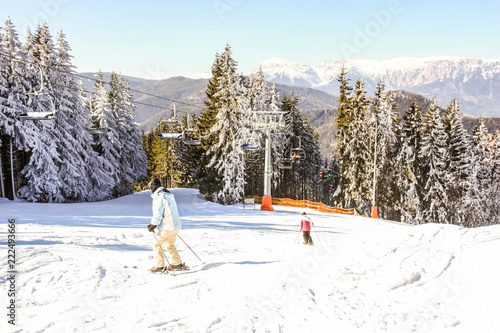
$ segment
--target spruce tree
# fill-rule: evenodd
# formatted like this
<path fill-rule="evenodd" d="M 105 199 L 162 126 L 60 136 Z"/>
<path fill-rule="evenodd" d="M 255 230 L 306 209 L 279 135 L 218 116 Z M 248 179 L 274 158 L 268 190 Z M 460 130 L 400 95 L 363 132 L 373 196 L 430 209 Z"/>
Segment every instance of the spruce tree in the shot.
<path fill-rule="evenodd" d="M 54 120 L 35 120 L 34 123 L 37 129 L 38 137 L 31 150 L 30 158 L 22 172 L 26 179 L 26 185 L 19 190 L 21 197 L 31 201 L 56 202 L 61 202 L 65 200 L 62 194 L 64 186 L 59 174 L 60 165 L 64 162 L 60 155 L 60 139 L 58 129 Z M 27 69 L 29 77 L 32 81 L 33 90 L 28 101 L 28 105 L 33 112 L 40 112 L 55 113 L 54 118 L 58 117 L 57 110 L 55 106 L 55 89 L 52 85 L 52 80 L 57 63 L 54 44 L 47 25 L 42 26 L 38 25 L 35 35 L 28 34 L 28 39 L 26 45 L 28 64 Z"/>
<path fill-rule="evenodd" d="M 109 101 L 108 93 L 104 85 L 104 80 L 103 73 L 99 71 L 94 88 L 95 92 L 91 97 L 91 120 L 94 128 L 105 129 L 105 134 L 98 134 L 94 135 L 94 142 L 93 146 L 98 155 L 104 174 L 112 180 L 108 185 L 108 193 L 114 197 L 118 194 L 114 190 L 116 185 L 120 180 L 119 175 L 116 171 L 120 159 L 119 152 L 116 148 L 118 137 L 116 130 L 117 125 L 115 117 L 113 115 Z"/>
<path fill-rule="evenodd" d="M 197 120 L 197 127 L 202 134 L 201 145 L 196 147 L 192 153 L 194 164 L 190 172 L 196 180 L 201 193 L 211 196 L 219 191 L 219 187 L 220 177 L 217 169 L 209 166 L 212 153 L 211 148 L 215 146 L 218 141 L 218 136 L 211 131 L 217 122 L 218 107 L 220 99 L 218 95 L 220 88 L 220 80 L 222 73 L 222 58 L 220 54 L 216 53 L 215 59 L 211 69 L 212 77 L 209 81 L 205 93 L 207 97 L 204 108 Z"/>
<path fill-rule="evenodd" d="M 398 145 L 396 130 L 397 126 L 395 122 L 394 107 L 392 101 L 383 84 L 379 83 L 375 95 L 375 99 L 373 105 L 373 114 L 376 122 L 373 146 L 374 162 L 373 172 L 374 192 L 374 203 L 381 208 L 380 212 L 383 217 L 390 219 L 398 219 L 395 215 L 398 209 L 394 205 L 394 199 L 397 195 L 396 190 L 396 185 L 394 181 L 396 177 L 393 162 L 396 158 Z"/>
<path fill-rule="evenodd" d="M 353 201 L 353 206 L 350 208 L 355 208 L 358 212 L 369 214 L 370 210 L 373 186 L 371 169 L 373 168 L 373 157 L 371 149 L 371 143 L 373 139 L 372 120 L 369 116 L 369 102 L 365 90 L 364 82 L 360 78 L 357 82 L 353 92 L 352 103 L 352 115 L 351 132 L 354 139 L 350 144 L 351 148 L 350 163 L 348 171 L 348 175 L 350 180 L 350 191 Z"/>
<path fill-rule="evenodd" d="M 113 72 L 111 75 L 110 87 L 108 93 L 111 112 L 115 125 L 114 130 L 117 135 L 117 139 L 113 142 L 119 157 L 116 171 L 118 179 L 114 190 L 116 196 L 130 194 L 133 190 L 132 183 L 145 177 L 145 157 L 140 144 L 140 135 L 134 120 L 134 107 L 131 96 L 129 84 L 123 82 L 123 77 Z"/>
<path fill-rule="evenodd" d="M 471 131 L 471 158 L 470 181 L 470 185 L 467 197 L 466 215 L 464 219 L 464 225 L 468 227 L 476 227 L 489 225 L 491 220 L 491 213 L 490 196 L 492 196 L 492 189 L 491 185 L 492 177 L 492 154 L 489 137 L 488 130 L 484 124 L 483 118 L 479 118 L 475 126 Z"/>
<path fill-rule="evenodd" d="M 94 170 L 90 168 L 94 163 L 96 156 L 92 149 L 92 136 L 87 131 L 87 126 L 89 122 L 89 114 L 82 103 L 80 96 L 80 87 L 74 75 L 73 65 L 71 63 L 70 48 L 62 31 L 58 34 L 56 56 L 57 63 L 52 75 L 48 78 L 54 88 L 54 102 L 57 112 L 54 122 L 58 135 L 57 149 L 61 162 L 58 166 L 62 186 L 61 191 L 66 201 L 82 201 L 89 200 L 94 201 L 100 199 L 87 196 L 92 192 L 93 185 L 90 180 L 91 174 Z"/>
<path fill-rule="evenodd" d="M 491 175 L 492 181 L 490 194 L 489 198 L 490 216 L 490 224 L 500 224 L 500 205 L 497 203 L 500 202 L 500 131 L 497 130 L 493 138 L 494 146 L 493 144 L 492 161 L 492 170 Z"/>
<path fill-rule="evenodd" d="M 87 182 L 90 189 L 85 198 L 86 201 L 98 201 L 108 199 L 110 198 L 110 192 L 113 181 L 112 176 L 104 166 L 108 163 L 102 159 L 94 148 L 94 136 L 91 136 L 91 141 L 87 143 L 87 140 L 82 140 L 82 144 L 87 156 L 86 163 L 87 161 Z M 79 97 L 81 105 L 83 105 L 85 112 L 79 115 L 84 119 L 84 126 L 89 132 L 93 125 L 91 117 L 90 99 L 86 95 L 83 89 L 81 81 L 78 81 L 78 87 Z"/>
<path fill-rule="evenodd" d="M 420 172 L 418 166 L 418 152 L 420 148 L 423 128 L 423 118 L 422 111 L 414 98 L 411 105 L 404 113 L 402 119 L 402 133 L 401 148 L 395 164 L 398 168 L 397 171 L 397 183 L 400 188 L 398 206 L 401 216 L 401 221 L 407 223 L 418 224 L 422 223 L 421 206 L 421 201 L 422 187 L 420 183 Z"/>
<path fill-rule="evenodd" d="M 448 200 L 447 196 L 449 184 L 449 175 L 446 169 L 447 167 L 448 156 L 447 136 L 439 111 L 436 99 L 434 98 L 425 115 L 425 125 L 423 133 L 421 149 L 419 152 L 419 160 L 424 194 L 422 200 L 423 221 L 430 223 L 448 223 L 447 219 L 448 211 Z"/>
<path fill-rule="evenodd" d="M 233 204 L 242 198 L 244 193 L 244 153 L 241 147 L 242 143 L 242 134 L 240 129 L 244 127 L 244 118 L 245 114 L 241 107 L 242 102 L 241 98 L 245 96 L 242 76 L 237 74 L 236 63 L 233 59 L 231 48 L 227 45 L 225 51 L 221 56 L 221 75 L 219 78 L 219 90 L 216 94 L 218 101 L 216 107 L 218 111 L 217 118 L 217 123 L 211 128 L 211 132 L 217 135 L 217 142 L 209 154 L 211 158 L 208 167 L 214 167 L 217 171 L 220 178 L 220 187 L 215 195 L 215 201 L 222 204 Z"/>
<path fill-rule="evenodd" d="M 12 199 L 16 197 L 17 186 L 23 182 L 20 172 L 24 166 L 24 161 L 27 151 L 33 146 L 37 136 L 36 128 L 32 122 L 22 122 L 18 117 L 30 110 L 27 105 L 28 100 L 27 96 L 31 89 L 27 73 L 27 56 L 19 40 L 15 27 L 10 19 L 6 21 L 5 26 L 0 32 L 0 69 L 0 195 Z"/>
<path fill-rule="evenodd" d="M 345 67 L 342 67 L 338 80 L 340 83 L 340 93 L 339 95 L 338 114 L 336 118 L 337 126 L 337 154 L 340 172 L 339 184 L 335 193 L 335 204 L 345 208 L 349 208 L 353 206 L 353 204 L 351 189 L 352 186 L 349 171 L 350 167 L 351 145 L 353 139 L 352 128 L 353 119 L 352 98 L 351 94 L 352 88 L 349 84 Z"/>
<path fill-rule="evenodd" d="M 463 220 L 465 205 L 465 200 L 469 185 L 469 172 L 471 167 L 470 163 L 469 140 L 468 134 L 464 128 L 462 121 L 462 116 L 460 112 L 458 101 L 454 99 L 446 110 L 443 117 L 443 121 L 448 140 L 448 151 L 449 161 L 447 169 L 450 177 L 450 182 L 448 195 L 449 207 L 448 219 L 450 223 L 461 225 L 465 222 Z"/>

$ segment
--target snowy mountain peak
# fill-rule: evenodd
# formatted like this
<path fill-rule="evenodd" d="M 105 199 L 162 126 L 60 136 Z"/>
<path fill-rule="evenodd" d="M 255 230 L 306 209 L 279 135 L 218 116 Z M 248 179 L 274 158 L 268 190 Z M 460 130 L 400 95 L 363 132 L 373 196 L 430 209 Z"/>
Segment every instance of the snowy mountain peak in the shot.
<path fill-rule="evenodd" d="M 423 58 L 403 57 L 386 60 L 367 60 L 363 59 L 345 60 L 331 60 L 313 65 L 298 64 L 281 58 L 272 58 L 265 61 L 260 65 L 267 80 L 283 84 L 315 88 L 335 95 L 339 93 L 337 78 L 343 66 L 349 71 L 348 76 L 353 85 L 360 77 L 364 80 L 368 95 L 373 95 L 377 82 L 384 83 L 389 90 L 405 90 L 431 98 L 436 96 L 441 105 L 449 104 L 453 98 L 458 98 L 464 112 L 476 116 L 500 116 L 500 92 L 497 88 L 500 84 L 500 60 L 490 59 L 470 59 L 461 57 L 445 56 L 441 57 L 429 57 Z M 257 68 L 251 72 L 257 72 Z"/>

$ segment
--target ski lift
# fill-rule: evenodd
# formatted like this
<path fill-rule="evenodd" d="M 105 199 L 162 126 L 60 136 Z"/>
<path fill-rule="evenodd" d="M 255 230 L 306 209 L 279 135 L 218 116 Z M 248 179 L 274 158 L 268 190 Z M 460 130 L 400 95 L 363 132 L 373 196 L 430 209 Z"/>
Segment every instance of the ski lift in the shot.
<path fill-rule="evenodd" d="M 331 170 L 328 169 L 320 171 L 319 176 L 321 179 L 326 180 L 331 180 L 333 178 L 333 174 L 332 174 Z"/>
<path fill-rule="evenodd" d="M 280 158 L 278 161 L 278 168 L 284 170 L 288 169 L 292 169 L 292 160 L 288 158 Z"/>
<path fill-rule="evenodd" d="M 38 91 L 28 93 L 28 95 L 35 96 L 34 100 L 35 99 L 42 108 L 49 111 L 31 111 L 27 112 L 19 117 L 22 121 L 27 120 L 51 120 L 55 117 L 56 109 L 54 101 L 50 95 L 44 90 L 44 85 L 43 72 L 40 66 L 40 87 Z"/>
<path fill-rule="evenodd" d="M 182 135 L 182 133 L 171 133 L 165 132 L 167 133 L 161 133 L 158 137 L 162 139 L 174 139 L 172 140 L 180 139 Z"/>
<path fill-rule="evenodd" d="M 102 135 L 107 133 L 107 129 L 98 127 L 89 127 L 91 128 L 86 128 L 86 131 L 91 134 L 94 135 Z M 93 108 L 92 107 L 92 96 L 90 97 L 89 106 L 90 114 L 92 115 Z"/>
<path fill-rule="evenodd" d="M 22 115 L 19 116 L 20 120 L 24 121 L 25 120 L 51 120 L 53 119 L 55 115 L 54 112 L 27 112 L 26 114 Z"/>
<path fill-rule="evenodd" d="M 101 135 L 106 134 L 107 130 L 104 128 L 86 128 L 86 131 L 91 134 L 96 135 Z"/>
<path fill-rule="evenodd" d="M 290 151 L 291 155 L 290 156 L 292 160 L 293 161 L 298 163 L 299 162 L 305 159 L 306 155 L 305 151 L 301 146 L 301 139 L 299 136 L 299 143 L 298 147 L 294 148 L 291 148 Z"/>
<path fill-rule="evenodd" d="M 242 149 L 247 150 L 256 150 L 260 148 L 258 137 L 259 136 L 254 133 L 256 132 L 252 132 L 252 133 L 245 141 L 247 142 L 241 145 L 241 147 Z"/>
<path fill-rule="evenodd" d="M 260 146 L 258 144 L 254 143 L 246 143 L 241 146 L 242 149 L 247 150 L 256 150 L 260 148 Z"/>
<path fill-rule="evenodd" d="M 176 108 L 175 103 L 172 102 L 174 107 L 172 116 L 168 119 L 162 119 L 159 124 L 166 123 L 167 132 L 162 132 L 158 137 L 162 139 L 174 139 L 172 140 L 180 139 L 183 135 L 182 131 L 179 131 L 180 127 L 181 127 L 176 118 Z"/>
<path fill-rule="evenodd" d="M 187 128 L 182 130 L 182 140 L 184 144 L 191 145 L 201 145 L 201 135 L 199 130 L 190 126 L 190 118 L 188 114 L 187 121 Z"/>

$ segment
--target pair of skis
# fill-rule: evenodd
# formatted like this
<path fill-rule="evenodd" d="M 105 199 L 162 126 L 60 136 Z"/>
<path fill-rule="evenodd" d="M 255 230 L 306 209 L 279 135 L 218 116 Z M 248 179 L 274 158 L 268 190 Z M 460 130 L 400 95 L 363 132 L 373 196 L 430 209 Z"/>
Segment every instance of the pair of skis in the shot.
<path fill-rule="evenodd" d="M 169 269 L 169 267 L 171 267 L 170 263 L 164 251 L 162 246 L 161 246 L 155 233 L 153 232 L 154 237 L 157 242 L 166 261 L 168 265 L 160 272 L 163 274 L 169 274 L 170 271 L 174 277 L 175 275 L 176 277 L 176 271 L 188 271 L 191 269 L 183 263 L 180 269 Z M 199 260 L 203 262 L 190 246 L 178 235 L 177 235 L 182 241 L 195 255 Z"/>

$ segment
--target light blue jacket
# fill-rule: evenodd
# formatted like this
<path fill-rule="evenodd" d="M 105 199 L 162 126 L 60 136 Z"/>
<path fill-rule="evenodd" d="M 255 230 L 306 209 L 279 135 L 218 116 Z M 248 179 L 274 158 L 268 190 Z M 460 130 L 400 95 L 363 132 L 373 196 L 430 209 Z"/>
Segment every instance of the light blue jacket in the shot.
<path fill-rule="evenodd" d="M 159 187 L 151 196 L 153 200 L 152 207 L 153 215 L 151 220 L 151 224 L 157 225 L 159 230 L 181 230 L 181 222 L 178 211 L 177 206 L 174 195 L 170 193 L 163 191 L 164 187 Z"/>

